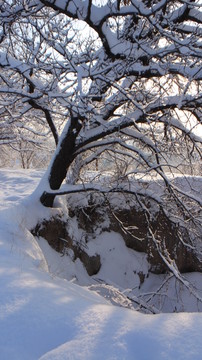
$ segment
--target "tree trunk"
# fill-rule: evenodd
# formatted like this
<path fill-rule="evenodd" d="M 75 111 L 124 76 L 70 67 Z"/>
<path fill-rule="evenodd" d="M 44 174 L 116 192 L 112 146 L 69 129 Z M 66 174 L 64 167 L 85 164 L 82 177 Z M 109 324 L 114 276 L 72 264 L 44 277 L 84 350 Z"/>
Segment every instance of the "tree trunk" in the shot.
<path fill-rule="evenodd" d="M 82 125 L 77 117 L 72 117 L 70 121 L 71 121 L 69 126 L 62 137 L 62 139 L 58 146 L 56 150 L 56 154 L 53 160 L 49 176 L 49 185 L 52 190 L 58 190 L 66 176 L 69 167 L 74 159 L 75 142 L 79 132 L 80 132 Z M 40 198 L 42 204 L 47 207 L 52 207 L 54 202 L 55 194 L 50 194 L 44 191 Z"/>

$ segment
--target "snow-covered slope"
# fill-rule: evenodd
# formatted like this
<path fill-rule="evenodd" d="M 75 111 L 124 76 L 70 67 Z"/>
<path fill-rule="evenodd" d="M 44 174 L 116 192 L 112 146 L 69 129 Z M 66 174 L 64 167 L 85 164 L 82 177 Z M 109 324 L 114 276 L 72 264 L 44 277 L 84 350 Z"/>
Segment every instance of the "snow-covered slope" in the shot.
<path fill-rule="evenodd" d="M 144 315 L 129 309 L 114 306 L 95 293 L 66 280 L 54 276 L 49 272 L 47 263 L 43 253 L 36 240 L 25 227 L 40 216 L 41 208 L 39 204 L 35 203 L 33 198 L 21 202 L 23 197 L 32 191 L 42 173 L 34 171 L 22 171 L 0 170 L 0 195 L 1 199 L 0 224 L 0 360 L 35 360 L 39 359 L 58 360 L 74 359 L 95 360 L 124 359 L 129 360 L 192 359 L 201 360 L 202 348 L 201 338 L 202 326 L 202 314 L 198 313 L 165 314 L 155 315 Z M 32 211 L 29 203 L 32 202 Z"/>

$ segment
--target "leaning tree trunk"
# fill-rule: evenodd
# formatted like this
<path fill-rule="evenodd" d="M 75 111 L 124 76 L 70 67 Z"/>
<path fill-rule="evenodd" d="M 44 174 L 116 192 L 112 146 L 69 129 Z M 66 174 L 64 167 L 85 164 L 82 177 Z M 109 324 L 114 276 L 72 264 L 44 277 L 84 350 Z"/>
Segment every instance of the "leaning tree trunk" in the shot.
<path fill-rule="evenodd" d="M 69 167 L 74 159 L 75 142 L 79 132 L 80 132 L 82 125 L 77 117 L 71 117 L 70 123 L 68 127 L 63 134 L 56 150 L 56 153 L 52 161 L 52 164 L 50 169 L 50 173 L 48 178 L 49 184 L 51 190 L 58 190 L 66 176 Z M 45 191 L 44 191 L 40 198 L 42 204 L 47 207 L 52 207 L 54 202 L 55 194 L 51 194 Z"/>

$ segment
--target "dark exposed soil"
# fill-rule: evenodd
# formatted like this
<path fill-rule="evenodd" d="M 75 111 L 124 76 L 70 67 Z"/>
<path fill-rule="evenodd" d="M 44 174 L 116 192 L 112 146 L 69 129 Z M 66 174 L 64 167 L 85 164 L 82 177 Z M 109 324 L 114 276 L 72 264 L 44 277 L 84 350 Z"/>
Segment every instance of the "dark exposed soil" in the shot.
<path fill-rule="evenodd" d="M 95 229 L 100 228 L 100 231 L 114 231 L 122 235 L 125 242 L 126 246 L 136 251 L 146 253 L 148 261 L 150 265 L 150 272 L 157 274 L 161 274 L 169 271 L 166 261 L 170 262 L 175 261 L 178 268 L 181 273 L 185 272 L 202 271 L 202 265 L 194 252 L 190 246 L 186 246 L 179 235 L 180 233 L 189 245 L 191 243 L 187 233 L 169 220 L 162 210 L 158 211 L 153 219 L 148 222 L 147 217 L 144 212 L 133 207 L 129 209 L 119 209 L 113 212 L 110 207 L 92 206 L 90 205 L 85 207 L 75 207 L 70 212 L 70 218 L 76 217 L 79 228 L 83 229 L 86 234 L 86 238 L 93 235 Z M 64 253 L 67 248 L 73 250 L 74 255 L 74 259 L 80 258 L 90 276 L 96 274 L 100 269 L 101 263 L 99 254 L 90 257 L 81 243 L 76 242 L 70 237 L 68 229 L 68 221 L 64 222 L 59 216 L 44 221 L 36 226 L 31 232 L 36 236 L 45 238 L 51 246 L 60 253 Z M 108 220 L 106 223 L 106 216 Z"/>

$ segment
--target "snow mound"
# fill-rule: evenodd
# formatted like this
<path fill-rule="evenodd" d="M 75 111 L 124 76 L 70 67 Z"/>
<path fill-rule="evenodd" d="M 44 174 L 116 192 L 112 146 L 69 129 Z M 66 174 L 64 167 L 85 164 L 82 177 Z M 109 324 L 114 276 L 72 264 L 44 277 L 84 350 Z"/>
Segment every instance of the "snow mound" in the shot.
<path fill-rule="evenodd" d="M 23 179 L 27 176 L 26 172 L 15 172 L 12 180 L 11 172 L 0 170 L 0 184 L 1 206 L 3 208 L 0 212 L 0 287 L 1 291 L 0 304 L 0 353 L 1 360 L 47 360 L 111 359 L 130 360 L 157 359 L 200 360 L 202 351 L 201 335 L 202 327 L 202 315 L 194 313 L 144 315 L 126 308 L 114 306 L 98 294 L 71 282 L 54 276 L 49 271 L 47 262 L 42 251 L 37 242 L 26 228 L 26 211 L 28 207 L 28 202 L 22 203 L 20 202 Z M 35 178 L 29 177 L 29 192 L 36 184 L 39 173 L 35 172 Z M 10 179 L 10 188 L 8 193 L 3 191 L 5 180 Z M 11 207 L 11 196 L 14 202 L 18 196 L 17 207 Z M 37 217 L 37 213 L 32 213 L 27 217 Z"/>

